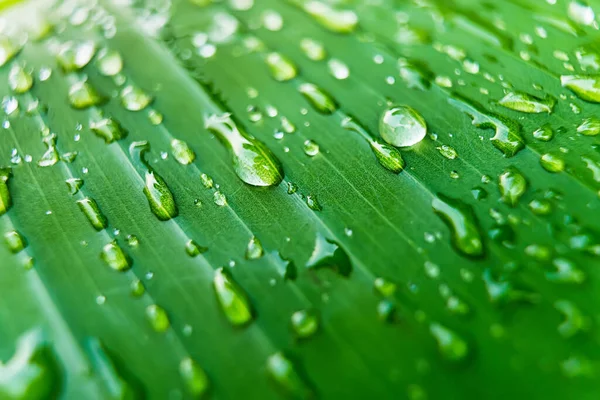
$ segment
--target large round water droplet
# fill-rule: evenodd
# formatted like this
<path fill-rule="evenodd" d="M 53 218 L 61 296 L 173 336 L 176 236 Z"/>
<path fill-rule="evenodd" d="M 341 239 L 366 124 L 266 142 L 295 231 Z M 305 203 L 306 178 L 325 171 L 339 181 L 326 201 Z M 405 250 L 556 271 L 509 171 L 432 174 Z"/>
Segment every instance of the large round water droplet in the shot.
<path fill-rule="evenodd" d="M 379 126 L 382 138 L 388 143 L 398 147 L 406 147 L 415 145 L 424 139 L 427 133 L 427 129 L 425 121 L 421 115 L 417 111 L 410 107 L 406 106 L 395 106 L 384 111 L 381 117 Z"/>

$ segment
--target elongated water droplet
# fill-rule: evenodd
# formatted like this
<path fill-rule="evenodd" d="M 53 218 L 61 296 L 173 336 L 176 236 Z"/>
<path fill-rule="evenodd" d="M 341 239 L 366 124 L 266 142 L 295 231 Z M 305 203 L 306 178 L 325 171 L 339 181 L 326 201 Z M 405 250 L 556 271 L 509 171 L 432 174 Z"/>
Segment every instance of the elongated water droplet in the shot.
<path fill-rule="evenodd" d="M 218 191 L 215 191 L 213 195 L 213 200 L 215 204 L 222 207 L 227 205 L 227 201 L 226 197 L 222 192 Z"/>
<path fill-rule="evenodd" d="M 100 231 L 106 228 L 108 224 L 108 220 L 102 213 L 99 207 L 94 199 L 90 198 L 83 198 L 85 199 L 78 200 L 77 203 L 80 209 L 84 214 L 87 218 L 96 231 Z"/>
<path fill-rule="evenodd" d="M 293 330 L 297 337 L 302 338 L 307 338 L 315 334 L 319 327 L 318 318 L 314 311 L 310 310 L 301 310 L 293 313 L 291 317 L 291 322 Z"/>
<path fill-rule="evenodd" d="M 426 123 L 420 114 L 412 108 L 407 106 L 395 106 L 385 110 L 382 115 L 379 122 L 380 135 L 389 144 L 399 147 L 405 147 L 412 146 L 422 141 L 425 137 L 427 133 Z"/>
<path fill-rule="evenodd" d="M 520 172 L 513 168 L 510 168 L 499 176 L 499 185 L 502 201 L 511 206 L 511 207 L 515 207 L 527 188 L 527 182 L 524 176 Z"/>
<path fill-rule="evenodd" d="M 60 159 L 56 146 L 56 142 L 57 138 L 55 134 L 51 134 L 46 136 L 42 139 L 43 143 L 46 145 L 47 149 L 38 162 L 39 167 L 47 167 L 55 165 Z"/>
<path fill-rule="evenodd" d="M 201 181 L 204 187 L 208 189 L 210 189 L 213 187 L 214 183 L 213 179 L 211 177 L 204 173 L 203 172 L 200 176 Z"/>
<path fill-rule="evenodd" d="M 20 47 L 10 38 L 6 36 L 0 36 L 0 67 L 3 66 L 10 60 L 20 51 Z"/>
<path fill-rule="evenodd" d="M 252 312 L 249 300 L 243 289 L 236 283 L 228 272 L 222 268 L 218 268 L 215 272 L 213 283 L 217 298 L 223 312 L 232 325 L 237 326 L 241 326 L 250 322 L 253 318 Z"/>
<path fill-rule="evenodd" d="M 129 258 L 120 246 L 114 241 L 105 245 L 102 250 L 101 254 L 101 258 L 108 266 L 114 270 L 121 272 L 128 270 L 131 266 L 131 262 Z"/>
<path fill-rule="evenodd" d="M 317 86 L 311 83 L 304 83 L 299 86 L 298 90 L 317 111 L 324 114 L 331 114 L 337 110 L 337 105 L 334 99 L 327 93 Z"/>
<path fill-rule="evenodd" d="M 563 159 L 558 155 L 554 153 L 546 153 L 541 156 L 540 161 L 541 165 L 546 171 L 555 173 L 564 171 L 565 167 L 565 163 Z"/>
<path fill-rule="evenodd" d="M 521 129 L 520 125 L 513 121 L 488 112 L 480 105 L 469 101 L 455 94 L 455 98 L 449 99 L 450 104 L 471 117 L 473 125 L 479 128 L 484 129 L 490 128 L 495 130 L 495 134 L 491 139 L 493 145 L 505 154 L 508 158 L 513 156 L 524 147 L 524 143 L 520 133 Z"/>
<path fill-rule="evenodd" d="M 600 76 L 594 75 L 564 75 L 560 77 L 562 87 L 563 86 L 569 89 L 582 100 L 594 103 L 600 103 Z"/>
<path fill-rule="evenodd" d="M 458 155 L 455 149 L 450 146 L 446 145 L 441 145 L 443 146 L 438 146 L 437 149 L 443 157 L 448 158 L 446 159 L 452 160 L 456 159 Z"/>
<path fill-rule="evenodd" d="M 152 304 L 146 307 L 146 316 L 152 327 L 154 331 L 161 333 L 167 331 L 170 326 L 170 322 L 167 313 L 162 307 Z"/>
<path fill-rule="evenodd" d="M 139 384 L 134 379 L 127 370 L 123 370 L 122 364 L 117 361 L 115 356 L 96 338 L 90 338 L 87 342 L 85 347 L 91 359 L 92 366 L 96 375 L 102 379 L 104 386 L 108 393 L 111 399 L 136 399 L 140 398 L 142 394 L 139 388 Z"/>
<path fill-rule="evenodd" d="M 98 105 L 104 102 L 105 100 L 90 84 L 83 80 L 73 83 L 69 89 L 68 95 L 71 106 L 76 109 L 83 109 Z"/>
<path fill-rule="evenodd" d="M 319 61 L 325 59 L 327 54 L 324 47 L 321 43 L 310 38 L 305 38 L 300 41 L 300 46 L 305 55 L 310 59 L 314 61 Z"/>
<path fill-rule="evenodd" d="M 77 194 L 81 188 L 83 186 L 84 182 L 82 179 L 78 178 L 70 178 L 65 181 L 69 190 L 69 194 L 73 195 Z"/>
<path fill-rule="evenodd" d="M 354 31 L 358 23 L 358 16 L 353 10 L 338 10 L 323 2 L 314 0 L 309 1 L 305 1 L 302 5 L 305 11 L 324 27 L 336 33 L 349 33 Z"/>
<path fill-rule="evenodd" d="M 179 368 L 179 372 L 185 385 L 190 393 L 196 398 L 200 398 L 208 392 L 210 386 L 208 378 L 205 372 L 195 361 L 190 358 L 185 358 L 180 363 Z"/>
<path fill-rule="evenodd" d="M 361 126 L 351 118 L 349 117 L 342 121 L 341 126 L 346 129 L 357 133 L 367 140 L 378 162 L 386 169 L 396 174 L 401 172 L 405 168 L 405 163 L 400 153 L 396 148 L 384 143 L 382 143 L 375 139 Z"/>
<path fill-rule="evenodd" d="M 592 26 L 595 22 L 595 14 L 593 8 L 591 7 L 585 2 L 577 0 L 571 0 L 568 6 L 567 12 L 569 19 L 578 24 L 586 26 Z M 598 28 L 596 24 L 596 29 Z"/>
<path fill-rule="evenodd" d="M 42 400 L 54 398 L 62 384 L 63 378 L 56 358 L 47 340 L 40 330 L 31 330 L 21 336 L 18 340 L 15 352 L 11 358 L 4 364 L 0 362 L 0 398 L 9 400 Z"/>
<path fill-rule="evenodd" d="M 110 143 L 127 137 L 128 133 L 120 124 L 119 122 L 115 120 L 111 117 L 105 117 L 100 113 L 95 113 L 90 119 L 89 123 L 90 129 L 98 136 L 103 139 L 104 139 L 105 143 Z"/>
<path fill-rule="evenodd" d="M 141 280 L 137 279 L 135 279 L 131 282 L 130 287 L 130 292 L 132 296 L 138 298 L 142 296 L 145 292 L 146 290 L 144 285 Z"/>
<path fill-rule="evenodd" d="M 8 182 L 11 175 L 11 169 L 6 167 L 2 167 L 4 168 L 0 168 L 0 216 L 6 213 L 12 205 L 12 199 L 9 191 Z"/>
<path fill-rule="evenodd" d="M 451 231 L 452 235 L 452 242 L 455 248 L 464 255 L 472 257 L 481 257 L 484 252 L 484 248 L 482 238 L 476 217 L 471 207 L 461 201 L 444 196 L 438 194 L 438 197 L 433 199 L 432 206 L 435 213 L 441 218 Z"/>
<path fill-rule="evenodd" d="M 218 135 L 224 141 L 231 152 L 234 170 L 241 180 L 253 186 L 273 186 L 277 185 L 282 181 L 284 174 L 280 163 L 276 156 L 260 141 L 244 132 L 231 117 L 229 113 L 221 115 L 211 115 L 205 119 L 205 127 Z"/>
<path fill-rule="evenodd" d="M 148 106 L 153 100 L 153 98 L 147 94 L 140 88 L 136 86 L 131 85 L 127 85 L 121 90 L 120 95 L 122 105 L 128 110 L 133 111 L 138 111 L 142 110 Z"/>
<path fill-rule="evenodd" d="M 278 251 L 275 250 L 267 254 L 266 258 L 267 257 L 272 265 L 274 265 L 277 271 L 282 278 L 286 280 L 295 280 L 297 276 L 297 272 L 296 265 L 290 260 L 283 258 Z"/>
<path fill-rule="evenodd" d="M 312 392 L 304 379 L 299 375 L 291 361 L 282 353 L 279 352 L 272 355 L 268 358 L 266 368 L 269 376 L 288 397 L 298 399 L 307 399 L 312 397 Z"/>
<path fill-rule="evenodd" d="M 306 268 L 311 269 L 317 269 L 326 268 L 331 269 L 343 277 L 348 277 L 352 271 L 352 265 L 348 256 L 344 249 L 335 241 L 325 238 L 321 233 L 317 233 L 313 252 L 309 260 L 307 261 Z"/>
<path fill-rule="evenodd" d="M 8 248 L 11 253 L 17 253 L 23 250 L 27 245 L 26 241 L 22 235 L 18 231 L 13 230 L 5 233 L 4 236 L 4 240 Z"/>
<path fill-rule="evenodd" d="M 564 337 L 569 338 L 586 329 L 587 329 L 589 322 L 578 307 L 573 302 L 566 300 L 559 300 L 554 303 L 554 307 L 563 314 L 564 320 L 558 327 L 558 332 Z"/>
<path fill-rule="evenodd" d="M 207 247 L 203 246 L 200 245 L 193 240 L 189 239 L 186 243 L 185 248 L 187 254 L 191 257 L 195 257 L 200 254 L 204 253 L 209 250 L 208 249 Z"/>
<path fill-rule="evenodd" d="M 553 97 L 549 96 L 543 99 L 524 93 L 512 92 L 508 92 L 499 102 L 499 104 L 509 109 L 526 113 L 546 113 L 550 114 L 553 110 L 556 101 Z"/>
<path fill-rule="evenodd" d="M 145 159 L 145 153 L 150 150 L 150 144 L 146 141 L 140 142 L 133 142 L 129 149 L 130 155 L 138 172 L 144 177 L 144 187 L 143 192 L 147 199 L 151 210 L 159 220 L 164 221 L 174 218 L 178 215 L 178 209 L 172 193 L 163 178 L 154 171 L 149 165 Z"/>
<path fill-rule="evenodd" d="M 327 64 L 330 72 L 333 76 L 335 78 L 339 80 L 343 80 L 348 78 L 350 74 L 350 71 L 347 65 L 341 61 L 337 59 L 330 59 Z"/>
<path fill-rule="evenodd" d="M 555 258 L 552 263 L 555 269 L 554 271 L 550 272 L 546 272 L 546 279 L 552 282 L 560 283 L 564 283 L 579 284 L 585 281 L 587 275 L 580 269 L 571 261 L 565 258 Z"/>
<path fill-rule="evenodd" d="M 180 164 L 184 165 L 188 165 L 192 163 L 195 159 L 195 154 L 191 148 L 190 148 L 186 142 L 176 139 L 171 140 L 171 147 L 172 153 L 175 158 Z"/>
<path fill-rule="evenodd" d="M 311 210 L 316 211 L 321 211 L 322 207 L 316 196 L 317 195 L 314 195 L 310 194 L 306 196 L 306 201 L 307 205 Z"/>
<path fill-rule="evenodd" d="M 583 135 L 588 136 L 595 136 L 600 134 L 600 119 L 595 117 L 591 117 L 584 120 L 577 128 L 577 132 Z"/>
<path fill-rule="evenodd" d="M 453 362 L 457 362 L 465 359 L 469 352 L 469 348 L 467 342 L 461 338 L 458 334 L 447 328 L 437 323 L 432 323 L 430 326 L 430 331 L 437 342 L 440 353 L 445 359 Z"/>
<path fill-rule="evenodd" d="M 393 297 L 396 292 L 397 288 L 396 284 L 384 278 L 379 277 L 375 279 L 374 283 L 374 287 L 377 293 L 384 297 Z"/>
<path fill-rule="evenodd" d="M 297 69 L 293 62 L 279 53 L 274 52 L 268 54 L 265 59 L 266 62 L 272 77 L 277 81 L 282 82 L 288 81 L 296 77 L 297 73 Z"/>
<path fill-rule="evenodd" d="M 264 255 L 264 251 L 261 243 L 257 237 L 253 236 L 250 240 L 248 244 L 246 249 L 245 258 L 249 260 L 255 260 L 260 258 Z"/>
<path fill-rule="evenodd" d="M 105 48 L 100 51 L 98 55 L 97 62 L 98 68 L 101 74 L 108 76 L 114 76 L 120 73 L 124 64 L 120 55 L 117 51 L 110 49 Z"/>
<path fill-rule="evenodd" d="M 92 41 L 85 41 L 81 42 L 67 42 L 62 45 L 56 57 L 58 62 L 58 63 L 65 72 L 69 72 L 79 70 L 86 66 L 94 56 L 96 52 L 96 44 Z"/>
<path fill-rule="evenodd" d="M 14 64 L 9 73 L 8 79 L 9 85 L 14 92 L 18 94 L 24 93 L 28 91 L 32 87 L 33 83 L 33 79 L 30 73 L 24 69 L 20 64 Z"/>

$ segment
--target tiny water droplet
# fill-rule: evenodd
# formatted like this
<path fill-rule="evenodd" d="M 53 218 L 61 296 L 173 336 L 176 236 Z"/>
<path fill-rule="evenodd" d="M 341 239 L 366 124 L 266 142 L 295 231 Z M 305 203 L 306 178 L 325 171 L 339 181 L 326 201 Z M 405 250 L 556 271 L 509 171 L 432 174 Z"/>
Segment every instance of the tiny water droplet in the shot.
<path fill-rule="evenodd" d="M 227 201 L 226 197 L 222 192 L 218 191 L 216 191 L 215 193 L 214 191 L 213 199 L 214 203 L 219 206 L 225 206 L 227 205 Z"/>
<path fill-rule="evenodd" d="M 450 160 L 452 160 L 456 159 L 458 155 L 455 149 L 450 146 L 447 145 L 437 146 L 436 148 L 440 153 L 442 156 Z"/>
<path fill-rule="evenodd" d="M 130 287 L 130 292 L 132 296 L 138 298 L 142 296 L 145 292 L 146 290 L 144 285 L 139 279 L 135 279 L 131 282 Z"/>
<path fill-rule="evenodd" d="M 204 253 L 209 250 L 208 249 L 207 247 L 203 246 L 200 245 L 193 240 L 191 240 L 191 239 L 186 242 L 185 247 L 186 253 L 191 257 L 195 257 L 200 254 Z"/>
<path fill-rule="evenodd" d="M 89 124 L 90 130 L 105 141 L 105 143 L 111 143 L 117 140 L 127 137 L 128 133 L 120 124 L 119 122 L 115 120 L 111 117 L 105 117 L 100 113 L 95 113 L 90 119 Z"/>

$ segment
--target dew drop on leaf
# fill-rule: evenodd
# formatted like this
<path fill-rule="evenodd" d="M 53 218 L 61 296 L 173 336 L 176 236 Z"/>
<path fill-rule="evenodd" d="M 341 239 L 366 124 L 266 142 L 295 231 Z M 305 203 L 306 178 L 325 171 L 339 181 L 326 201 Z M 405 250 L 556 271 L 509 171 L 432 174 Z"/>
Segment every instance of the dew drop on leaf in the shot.
<path fill-rule="evenodd" d="M 425 137 L 427 133 L 426 123 L 420 114 L 412 108 L 407 106 L 395 106 L 385 110 L 382 115 L 379 122 L 379 128 L 381 137 L 389 144 L 399 147 L 407 147 L 412 146 L 422 141 Z"/>
<path fill-rule="evenodd" d="M 233 279 L 229 272 L 221 268 L 215 270 L 213 284 L 217 298 L 223 312 L 232 325 L 237 326 L 241 326 L 250 322 L 253 318 L 252 312 L 249 300 L 245 292 Z"/>

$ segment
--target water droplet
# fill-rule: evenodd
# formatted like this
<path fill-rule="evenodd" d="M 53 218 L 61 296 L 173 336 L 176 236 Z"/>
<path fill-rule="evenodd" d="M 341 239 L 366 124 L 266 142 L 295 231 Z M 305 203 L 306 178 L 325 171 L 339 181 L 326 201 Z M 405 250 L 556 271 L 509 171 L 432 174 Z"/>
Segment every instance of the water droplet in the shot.
<path fill-rule="evenodd" d="M 203 172 L 200 176 L 201 181 L 204 187 L 208 189 L 210 189 L 213 187 L 214 183 L 213 179 L 211 177 L 204 173 Z"/>
<path fill-rule="evenodd" d="M 553 110 L 556 101 L 553 97 L 549 96 L 544 99 L 539 98 L 525 93 L 509 92 L 499 101 L 499 104 L 509 109 L 526 113 L 546 113 L 550 114 Z"/>
<path fill-rule="evenodd" d="M 432 200 L 432 206 L 435 213 L 441 218 L 451 231 L 452 235 L 452 242 L 455 248 L 464 255 L 472 257 L 479 257 L 483 255 L 484 249 L 482 238 L 476 217 L 471 207 L 459 200 L 449 198 L 445 196 L 440 195 Z"/>
<path fill-rule="evenodd" d="M 56 148 L 56 142 L 57 138 L 55 134 L 51 134 L 47 136 L 45 136 L 42 140 L 45 145 L 47 149 L 38 162 L 39 167 L 47 167 L 55 165 L 60 159 L 58 152 Z"/>
<path fill-rule="evenodd" d="M 303 145 L 304 153 L 307 155 L 312 157 L 317 155 L 318 153 L 319 155 L 319 145 L 315 142 L 311 140 L 306 140 Z"/>
<path fill-rule="evenodd" d="M 235 122 L 228 113 L 220 116 L 215 115 L 205 118 L 205 127 L 215 133 L 226 142 L 233 159 L 233 166 L 236 173 L 241 180 L 253 186 L 271 186 L 278 185 L 284 177 L 283 170 L 279 161 L 273 153 L 260 141 L 244 132 Z"/>
<path fill-rule="evenodd" d="M 105 48 L 100 51 L 97 58 L 97 63 L 100 73 L 106 76 L 114 76 L 120 73 L 123 67 L 123 61 L 120 54 L 114 50 Z"/>
<path fill-rule="evenodd" d="M 213 199 L 214 203 L 219 206 L 225 206 L 227 205 L 227 201 L 226 197 L 222 192 L 218 191 L 216 191 L 215 193 L 214 191 Z"/>
<path fill-rule="evenodd" d="M 559 156 L 555 154 L 551 153 L 546 153 L 541 156 L 540 161 L 541 165 L 546 171 L 555 173 L 564 171 L 565 167 L 565 163 L 563 159 Z"/>
<path fill-rule="evenodd" d="M 452 160 L 456 159 L 458 155 L 455 149 L 450 146 L 447 145 L 437 146 L 436 148 L 440 153 L 442 156 L 450 160 Z"/>
<path fill-rule="evenodd" d="M 297 73 L 297 69 L 295 65 L 290 60 L 279 53 L 273 52 L 267 55 L 265 59 L 266 62 L 272 77 L 277 81 L 282 82 L 288 81 L 296 77 Z"/>
<path fill-rule="evenodd" d="M 499 185 L 502 201 L 512 207 L 516 206 L 519 200 L 523 195 L 527 188 L 527 182 L 524 176 L 520 172 L 513 168 L 510 168 L 499 176 Z"/>
<path fill-rule="evenodd" d="M 554 131 L 549 124 L 545 124 L 533 132 L 533 137 L 538 140 L 546 142 L 551 140 L 554 136 Z"/>
<path fill-rule="evenodd" d="M 313 336 L 318 329 L 319 325 L 318 318 L 314 311 L 310 310 L 302 310 L 292 313 L 291 320 L 292 328 L 297 337 L 302 338 L 307 338 Z"/>
<path fill-rule="evenodd" d="M 186 253 L 191 257 L 195 257 L 200 254 L 204 253 L 209 250 L 208 249 L 207 247 L 199 245 L 195 241 L 190 239 L 186 242 L 185 247 Z"/>
<path fill-rule="evenodd" d="M 189 392 L 196 398 L 201 398 L 209 391 L 209 381 L 205 372 L 195 361 L 190 358 L 185 358 L 180 363 L 179 368 L 179 372 Z"/>
<path fill-rule="evenodd" d="M 342 121 L 341 126 L 346 129 L 353 131 L 361 135 L 364 139 L 368 141 L 372 150 L 375 155 L 378 162 L 386 169 L 396 174 L 401 172 L 405 168 L 405 163 L 399 151 L 395 148 L 387 144 L 382 143 L 375 139 L 361 126 L 349 117 Z"/>
<path fill-rule="evenodd" d="M 250 240 L 247 246 L 245 254 L 246 259 L 251 260 L 255 260 L 260 258 L 264 255 L 264 251 L 261 243 L 257 237 L 253 236 Z"/>
<path fill-rule="evenodd" d="M 100 257 L 108 266 L 114 270 L 121 272 L 125 271 L 131 268 L 131 262 L 129 258 L 120 246 L 114 241 L 105 245 L 102 250 Z"/>
<path fill-rule="evenodd" d="M 100 231 L 106 228 L 108 224 L 108 220 L 102 213 L 99 207 L 94 199 L 87 197 L 77 201 L 78 206 L 87 218 L 91 225 L 98 231 Z"/>
<path fill-rule="evenodd" d="M 4 399 L 25 400 L 40 400 L 52 398 L 62 384 L 63 379 L 60 368 L 48 340 L 43 334 L 41 330 L 31 330 L 20 336 L 17 342 L 15 353 L 5 364 L 0 363 L 0 368 L 2 372 L 2 380 L 0 380 L 0 397 Z"/>
<path fill-rule="evenodd" d="M 126 238 L 127 244 L 129 247 L 137 247 L 139 244 L 139 240 L 137 236 L 132 234 L 128 234 Z"/>
<path fill-rule="evenodd" d="M 577 128 L 577 132 L 583 135 L 588 136 L 597 136 L 600 132 L 600 119 L 595 117 L 591 117 L 584 120 Z"/>
<path fill-rule="evenodd" d="M 145 292 L 146 290 L 144 285 L 139 279 L 135 279 L 131 282 L 130 287 L 130 292 L 132 296 L 138 298 L 142 296 Z"/>
<path fill-rule="evenodd" d="M 98 105 L 104 102 L 105 98 L 98 93 L 91 85 L 84 80 L 80 80 L 72 84 L 70 88 L 68 93 L 69 101 L 72 107 L 76 109 L 83 109 Z"/>
<path fill-rule="evenodd" d="M 379 122 L 380 135 L 389 144 L 399 147 L 405 147 L 412 146 L 422 141 L 425 137 L 427 133 L 426 123 L 420 114 L 412 108 L 407 106 L 397 106 L 386 109 L 382 115 Z"/>
<path fill-rule="evenodd" d="M 569 89 L 582 100 L 594 103 L 600 103 L 600 80 L 598 76 L 578 75 L 562 75 L 560 78 L 562 86 Z"/>
<path fill-rule="evenodd" d="M 298 89 L 299 91 L 313 107 L 314 109 L 323 114 L 331 114 L 337 110 L 337 105 L 334 99 L 328 94 L 320 88 L 312 83 L 302 83 Z"/>
<path fill-rule="evenodd" d="M 425 90 L 430 87 L 432 74 L 424 65 L 412 62 L 401 57 L 398 61 L 398 71 L 400 77 L 409 89 Z"/>
<path fill-rule="evenodd" d="M 266 368 L 269 376 L 278 386 L 283 392 L 291 398 L 304 399 L 312 398 L 313 396 L 312 392 L 303 378 L 299 374 L 290 360 L 281 352 L 277 352 L 268 358 Z"/>
<path fill-rule="evenodd" d="M 306 196 L 306 201 L 307 205 L 311 210 L 316 211 L 321 211 L 322 207 L 317 198 L 316 195 L 314 195 L 310 194 Z"/>
<path fill-rule="evenodd" d="M 344 249 L 336 242 L 326 238 L 322 234 L 317 233 L 313 252 L 306 265 L 306 268 L 315 270 L 325 268 L 331 269 L 340 275 L 346 277 L 348 277 L 352 271 L 352 265 L 348 256 Z"/>
<path fill-rule="evenodd" d="M 146 307 L 146 316 L 152 327 L 154 331 L 161 333 L 167 331 L 170 326 L 170 322 L 166 312 L 163 308 L 154 304 L 152 304 Z"/>
<path fill-rule="evenodd" d="M 9 61 L 20 51 L 20 48 L 13 40 L 6 36 L 0 36 L 0 67 L 5 65 Z"/>
<path fill-rule="evenodd" d="M 157 111 L 153 109 L 148 112 L 148 116 L 150 121 L 153 125 L 158 125 L 162 123 L 163 119 L 163 115 Z"/>
<path fill-rule="evenodd" d="M 550 260 L 552 254 L 551 249 L 543 245 L 533 243 L 527 246 L 524 250 L 525 254 L 531 257 L 540 262 L 544 262 Z"/>
<path fill-rule="evenodd" d="M 79 70 L 86 66 L 94 56 L 96 52 L 96 44 L 92 41 L 84 41 L 82 42 L 68 42 L 63 44 L 56 56 L 58 63 L 65 72 L 69 72 Z"/>
<path fill-rule="evenodd" d="M 339 80 L 344 80 L 348 78 L 350 74 L 350 71 L 347 65 L 341 61 L 337 59 L 330 59 L 327 64 L 330 72 L 334 77 Z"/>
<path fill-rule="evenodd" d="M 280 276 L 284 279 L 295 280 L 297 275 L 296 265 L 291 261 L 287 259 L 282 257 L 280 253 L 276 250 L 274 250 L 266 255 L 269 260 L 275 267 Z"/>
<path fill-rule="evenodd" d="M 90 119 L 89 126 L 91 131 L 95 133 L 99 137 L 104 139 L 105 143 L 111 143 L 117 140 L 127 137 L 128 133 L 120 124 L 119 122 L 115 120 L 111 117 L 105 117 L 99 112 L 92 115 Z"/>
<path fill-rule="evenodd" d="M 129 148 L 130 155 L 138 172 L 144 177 L 144 187 L 143 192 L 147 199 L 151 210 L 159 220 L 164 221 L 174 218 L 178 215 L 178 209 L 172 193 L 163 178 L 154 171 L 149 165 L 145 159 L 145 153 L 150 150 L 150 145 L 146 140 L 141 142 L 133 142 Z"/>
<path fill-rule="evenodd" d="M 430 323 L 430 331 L 434 338 L 437 342 L 439 351 L 442 356 L 449 361 L 456 362 L 462 361 L 469 354 L 469 348 L 467 342 L 456 333 L 446 327 L 436 323 Z"/>
<path fill-rule="evenodd" d="M 213 283 L 217 298 L 223 312 L 232 325 L 237 326 L 241 326 L 247 324 L 253 319 L 252 312 L 249 300 L 246 294 L 240 286 L 236 283 L 228 272 L 222 268 L 218 268 L 215 272 Z"/>
<path fill-rule="evenodd" d="M 281 15 L 277 12 L 273 10 L 267 10 L 262 13 L 262 22 L 264 27 L 269 30 L 275 32 L 281 30 L 283 26 L 283 19 Z"/>
<path fill-rule="evenodd" d="M 581 25 L 588 26 L 595 24 L 595 14 L 593 9 L 589 5 L 582 1 L 574 0 L 569 3 L 567 13 L 569 18 L 574 22 Z"/>
<path fill-rule="evenodd" d="M 23 250 L 27 245 L 25 238 L 17 231 L 13 230 L 5 233 L 4 236 L 4 240 L 7 245 L 10 252 L 13 253 L 17 253 Z"/>
<path fill-rule="evenodd" d="M 310 59 L 314 61 L 319 61 L 325 59 L 327 54 L 323 45 L 319 42 L 310 38 L 305 38 L 300 41 L 300 46 L 305 55 Z"/>
<path fill-rule="evenodd" d="M 570 283 L 579 284 L 585 281 L 587 275 L 580 269 L 571 261 L 565 258 L 557 258 L 552 261 L 555 270 L 551 272 L 546 272 L 546 277 L 550 282 L 563 283 Z"/>
<path fill-rule="evenodd" d="M 27 71 L 19 64 L 14 64 L 10 70 L 8 78 L 9 85 L 13 92 L 19 94 L 27 92 L 32 87 L 33 83 L 33 79 L 31 74 Z"/>
<path fill-rule="evenodd" d="M 130 376 L 129 371 L 124 369 L 118 359 L 96 338 L 91 338 L 86 340 L 85 347 L 87 355 L 91 358 L 91 365 L 94 370 L 94 375 L 100 378 L 109 398 L 120 399 L 132 399 L 139 398 L 141 394 L 134 378 Z"/>
<path fill-rule="evenodd" d="M 552 212 L 552 207 L 550 202 L 544 199 L 539 200 L 535 199 L 529 203 L 529 207 L 531 211 L 535 214 L 541 216 L 548 215 Z"/>
<path fill-rule="evenodd" d="M 374 283 L 374 287 L 377 293 L 379 293 L 381 296 L 390 298 L 394 296 L 396 292 L 397 288 L 396 284 L 384 278 L 379 277 L 375 279 Z"/>
<path fill-rule="evenodd" d="M 178 162 L 183 165 L 188 165 L 192 163 L 195 158 L 195 154 L 191 148 L 190 148 L 186 142 L 176 139 L 171 140 L 171 150 L 173 155 Z"/>
<path fill-rule="evenodd" d="M 337 33 L 349 33 L 354 31 L 358 23 L 358 16 L 353 10 L 339 10 L 323 2 L 315 0 L 302 2 L 303 9 L 325 28 Z"/>
<path fill-rule="evenodd" d="M 138 111 L 142 110 L 148 106 L 153 100 L 153 98 L 147 94 L 140 88 L 136 86 L 131 85 L 127 85 L 121 90 L 120 95 L 122 105 L 128 110 L 133 111 Z"/>
<path fill-rule="evenodd" d="M 558 332 L 564 337 L 569 338 L 586 329 L 587 329 L 589 323 L 586 317 L 582 313 L 580 309 L 572 302 L 567 300 L 559 300 L 554 303 L 554 307 L 564 316 L 564 320 L 558 327 Z"/>
<path fill-rule="evenodd" d="M 450 104 L 468 115 L 472 118 L 473 125 L 482 129 L 491 128 L 495 130 L 495 134 L 491 139 L 494 146 L 499 149 L 502 153 L 508 157 L 512 157 L 525 146 L 520 133 L 521 128 L 519 124 L 513 121 L 488 112 L 480 105 L 476 103 L 470 102 L 456 94 L 454 98 L 449 99 Z"/>

